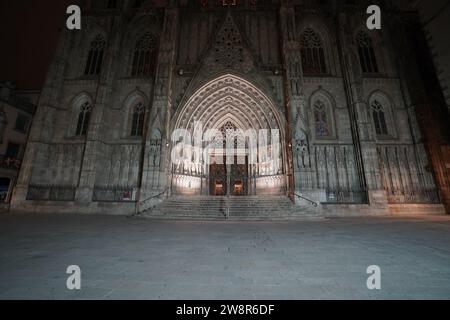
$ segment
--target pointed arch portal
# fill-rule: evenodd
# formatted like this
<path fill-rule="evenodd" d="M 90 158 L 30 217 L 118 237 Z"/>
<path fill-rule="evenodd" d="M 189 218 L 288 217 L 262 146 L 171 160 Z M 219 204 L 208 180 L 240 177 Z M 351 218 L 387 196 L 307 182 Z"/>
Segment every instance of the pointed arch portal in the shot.
<path fill-rule="evenodd" d="M 183 102 L 174 117 L 172 125 L 171 180 L 172 193 L 179 194 L 226 195 L 284 194 L 286 190 L 284 128 L 283 117 L 269 98 L 255 85 L 236 75 L 226 74 L 206 83 Z M 189 145 L 191 153 L 180 147 L 181 143 Z M 189 135 L 188 139 L 180 138 L 179 132 Z"/>

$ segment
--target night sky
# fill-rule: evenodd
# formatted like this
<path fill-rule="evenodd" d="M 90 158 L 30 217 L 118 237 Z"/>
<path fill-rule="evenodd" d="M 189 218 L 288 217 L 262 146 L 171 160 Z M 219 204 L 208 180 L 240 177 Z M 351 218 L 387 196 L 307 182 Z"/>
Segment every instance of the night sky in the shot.
<path fill-rule="evenodd" d="M 53 56 L 58 38 L 59 30 L 65 26 L 66 12 L 67 6 L 78 2 L 73 0 L 0 0 L 0 39 L 1 43 L 0 58 L 0 81 L 11 80 L 16 82 L 18 89 L 32 89 L 40 90 L 45 79 L 48 66 Z M 395 0 L 399 3 L 406 0 Z"/>
<path fill-rule="evenodd" d="M 0 0 L 0 39 L 1 43 L 0 58 L 0 81 L 11 80 L 16 82 L 18 89 L 35 89 L 40 90 L 45 79 L 48 65 L 52 58 L 58 38 L 59 30 L 65 25 L 66 9 L 68 5 L 74 2 L 70 0 Z"/>

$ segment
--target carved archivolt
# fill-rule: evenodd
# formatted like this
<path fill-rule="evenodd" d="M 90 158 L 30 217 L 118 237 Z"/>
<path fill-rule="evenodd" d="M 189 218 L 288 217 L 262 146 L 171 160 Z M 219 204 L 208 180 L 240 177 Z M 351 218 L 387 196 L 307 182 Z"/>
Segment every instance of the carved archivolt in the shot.
<path fill-rule="evenodd" d="M 241 127 L 240 129 L 246 130 L 251 128 L 256 130 L 263 129 L 280 129 L 280 137 L 284 137 L 284 129 L 282 123 L 281 118 L 273 104 L 257 87 L 240 77 L 231 74 L 227 74 L 210 81 L 195 92 L 180 110 L 172 129 L 184 129 L 193 130 L 196 122 L 201 123 L 204 131 L 208 129 L 217 128 L 228 120 L 233 119 L 233 123 Z"/>
<path fill-rule="evenodd" d="M 181 129 L 187 129 L 195 141 L 197 134 L 203 133 L 202 141 L 208 143 L 212 141 L 210 135 L 211 131 L 224 132 L 238 130 L 245 136 L 237 136 L 235 142 L 236 149 L 249 155 L 249 160 L 255 173 L 261 175 L 276 175 L 283 171 L 283 165 L 285 156 L 283 145 L 285 134 L 282 119 L 274 105 L 261 90 L 243 78 L 230 74 L 226 74 L 207 83 L 200 88 L 188 99 L 175 116 L 172 126 L 172 130 Z M 194 154 L 193 158 L 175 159 L 173 169 L 179 174 L 192 174 L 207 173 L 209 160 L 201 155 L 197 159 Z M 223 152 L 220 140 L 210 155 L 214 156 Z M 247 142 L 245 137 L 255 136 Z M 245 151 L 239 147 L 245 145 Z M 258 130 L 269 130 L 262 133 Z M 267 154 L 262 154 L 266 149 Z M 264 143 L 268 142 L 269 146 Z"/>

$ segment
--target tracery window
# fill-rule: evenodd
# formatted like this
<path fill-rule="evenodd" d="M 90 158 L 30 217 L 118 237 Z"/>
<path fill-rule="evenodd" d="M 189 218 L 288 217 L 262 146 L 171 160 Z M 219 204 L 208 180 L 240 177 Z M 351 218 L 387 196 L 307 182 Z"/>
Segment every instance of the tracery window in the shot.
<path fill-rule="evenodd" d="M 320 100 L 316 100 L 313 107 L 314 109 L 314 117 L 315 133 L 317 137 L 326 137 L 331 136 L 331 125 L 330 123 L 328 111 L 326 105 Z"/>
<path fill-rule="evenodd" d="M 361 68 L 363 73 L 378 73 L 379 71 L 374 48 L 372 40 L 368 34 L 362 31 L 357 34 L 356 40 L 358 45 L 358 52 Z"/>
<path fill-rule="evenodd" d="M 148 76 L 153 74 L 155 66 L 156 52 L 155 48 L 156 46 L 156 39 L 151 33 L 147 32 L 137 41 L 134 51 L 133 57 L 132 72 L 131 71 L 132 76 Z"/>
<path fill-rule="evenodd" d="M 232 136 L 237 128 L 231 121 L 227 121 L 220 129 L 221 132 L 224 138 L 228 135 L 228 136 Z"/>
<path fill-rule="evenodd" d="M 322 40 L 318 34 L 311 28 L 306 28 L 302 33 L 300 37 L 301 53 L 302 59 L 303 73 L 309 75 L 322 74 L 326 74 L 327 70 L 325 58 L 325 53 L 323 44 Z"/>
<path fill-rule="evenodd" d="M 139 103 L 134 107 L 132 115 L 131 132 L 131 136 L 142 136 L 143 134 L 144 123 L 145 113 L 145 108 L 143 104 Z"/>
<path fill-rule="evenodd" d="M 236 149 L 238 146 L 238 140 L 241 140 L 241 137 L 237 136 L 236 135 L 238 129 L 237 128 L 235 124 L 230 121 L 227 121 L 220 129 L 221 132 L 224 140 L 223 141 L 224 146 L 226 146 L 226 143 L 227 139 L 233 139 L 234 144 L 233 144 Z"/>
<path fill-rule="evenodd" d="M 79 112 L 78 117 L 77 125 L 75 135 L 78 136 L 85 136 L 89 125 L 92 108 L 91 104 L 89 102 L 85 102 L 81 107 Z"/>
<path fill-rule="evenodd" d="M 91 76 L 95 75 L 99 75 L 101 70 L 103 60 L 104 50 L 106 43 L 105 38 L 101 35 L 97 35 L 91 44 L 85 68 L 85 75 Z"/>
<path fill-rule="evenodd" d="M 374 121 L 375 130 L 377 135 L 387 135 L 389 134 L 386 119 L 384 107 L 376 100 L 374 100 L 371 104 L 373 121 Z"/>

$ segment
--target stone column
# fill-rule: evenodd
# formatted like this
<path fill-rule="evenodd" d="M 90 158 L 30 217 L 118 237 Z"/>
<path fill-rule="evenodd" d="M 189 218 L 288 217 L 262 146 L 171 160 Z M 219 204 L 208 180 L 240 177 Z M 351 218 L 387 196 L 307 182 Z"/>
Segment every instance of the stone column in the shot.
<path fill-rule="evenodd" d="M 103 24 L 110 24 L 108 29 L 107 48 L 105 52 L 104 61 L 100 75 L 99 75 L 89 127 L 86 137 L 78 184 L 76 190 L 75 201 L 88 203 L 92 202 L 93 192 L 96 179 L 96 163 L 101 151 L 101 145 L 103 142 L 102 131 L 104 123 L 104 113 L 107 108 L 107 104 L 110 98 L 114 77 L 114 65 L 115 57 L 120 49 L 121 25 L 117 22 L 115 16 L 104 20 Z"/>
<path fill-rule="evenodd" d="M 70 44 L 73 37 L 74 33 L 64 28 L 60 36 L 54 59 L 50 65 L 35 114 L 33 120 L 25 152 L 17 182 L 11 200 L 11 211 L 14 211 L 20 207 L 21 203 L 26 200 L 28 190 L 28 186 L 31 180 L 33 170 L 38 152 L 44 145 L 50 142 L 53 136 L 55 120 L 56 110 L 60 103 L 60 96 L 66 70 L 71 52 Z"/>
<path fill-rule="evenodd" d="M 368 200 L 371 206 L 378 211 L 373 213 L 382 213 L 387 211 L 387 199 L 385 190 L 383 188 L 378 161 L 375 136 L 371 122 L 368 113 L 368 105 L 364 99 L 362 74 L 358 62 L 357 49 L 352 38 L 353 33 L 347 22 L 347 17 L 346 13 L 338 12 L 336 19 L 336 26 L 340 59 L 343 75 L 351 124 L 352 133 L 355 150 L 357 170 L 360 180 L 360 186 L 362 190 L 367 190 Z"/>
<path fill-rule="evenodd" d="M 294 95 L 301 94 L 297 89 L 301 88 L 302 76 L 300 59 L 298 43 L 294 40 L 296 31 L 295 24 L 295 15 L 294 8 L 288 4 L 289 1 L 283 1 L 280 11 L 280 38 L 281 52 L 283 67 L 283 78 L 284 96 L 286 103 L 286 121 L 285 126 L 286 130 L 286 172 L 288 176 L 288 196 L 294 201 L 294 192 L 296 188 L 295 174 L 293 162 L 294 152 L 293 153 L 294 137 L 296 128 L 293 122 L 293 113 L 295 113 L 296 107 Z"/>
<path fill-rule="evenodd" d="M 226 180 L 227 186 L 227 196 L 230 196 L 231 194 L 231 166 L 232 165 L 228 164 L 226 166 L 227 178 L 227 182 Z"/>
<path fill-rule="evenodd" d="M 144 154 L 145 154 L 142 173 L 142 182 L 140 199 L 144 200 L 153 195 L 160 193 L 169 186 L 170 166 L 170 151 L 169 147 L 171 136 L 169 129 L 172 112 L 172 74 L 175 62 L 175 53 L 177 33 L 178 17 L 178 10 L 174 7 L 168 7 L 165 11 L 164 23 L 163 30 L 160 37 L 160 42 L 157 67 L 154 84 L 153 97 L 153 103 L 151 107 L 146 138 Z"/>

